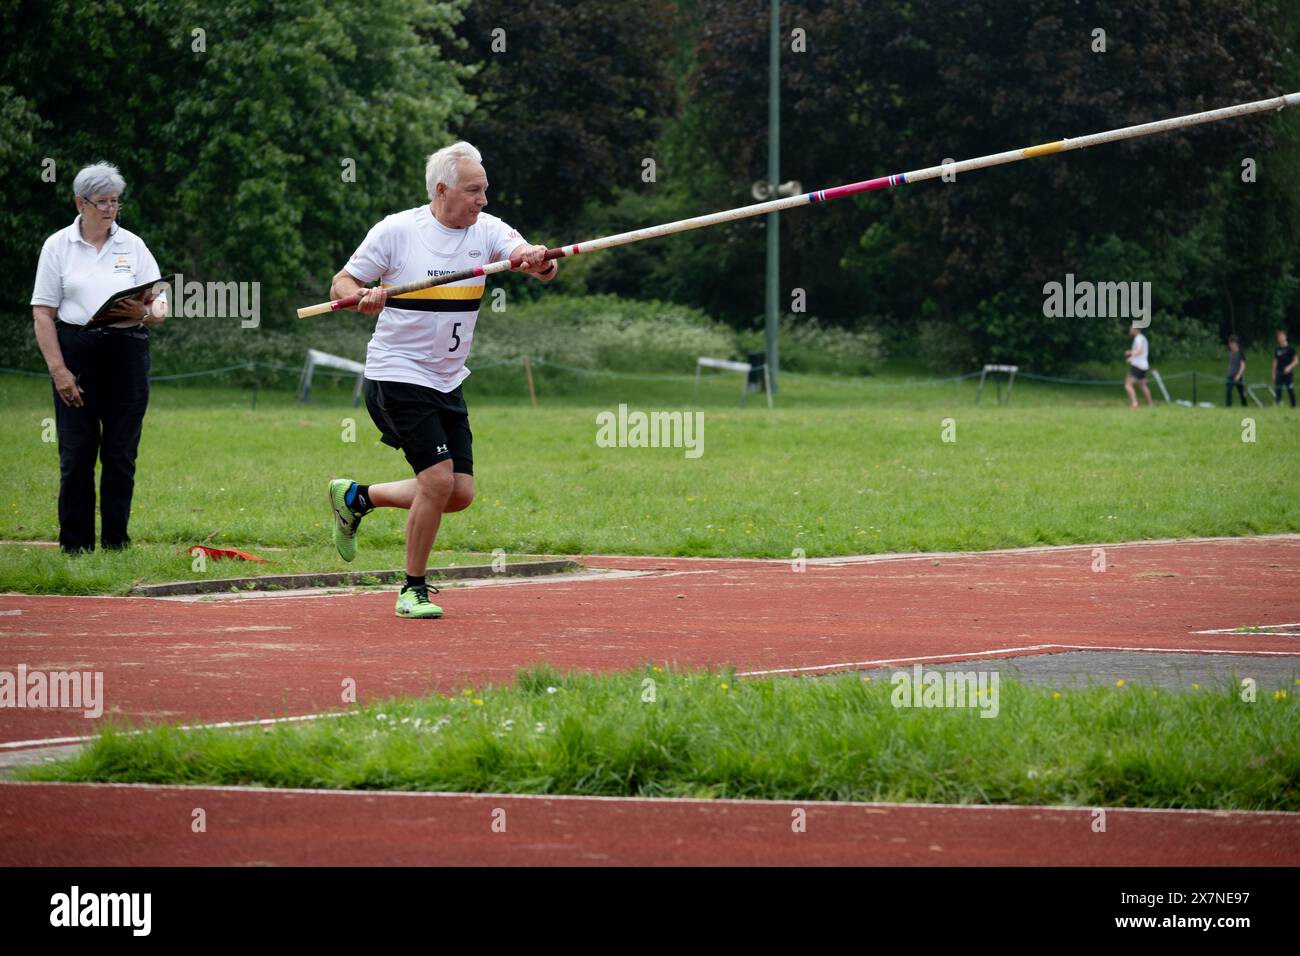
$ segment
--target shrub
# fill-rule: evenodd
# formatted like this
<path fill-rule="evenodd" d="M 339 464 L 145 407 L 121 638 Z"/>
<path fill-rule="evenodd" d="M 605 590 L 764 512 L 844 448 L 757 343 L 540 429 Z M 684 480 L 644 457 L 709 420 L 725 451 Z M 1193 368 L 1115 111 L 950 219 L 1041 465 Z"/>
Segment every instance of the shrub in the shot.
<path fill-rule="evenodd" d="M 581 297 L 554 296 L 496 313 L 486 307 L 480 314 L 471 367 L 505 361 L 516 362 L 526 355 L 535 360 L 584 368 L 644 373 L 662 372 L 691 373 L 698 355 L 731 358 L 737 353 L 734 333 L 694 308 L 655 301 L 627 300 L 608 295 Z"/>
<path fill-rule="evenodd" d="M 882 335 L 872 327 L 855 331 L 824 325 L 812 317 L 795 319 L 787 316 L 782 318 L 779 330 L 779 366 L 783 371 L 856 375 L 870 374 L 878 368 L 885 356 Z M 763 328 L 740 333 L 738 337 L 743 352 L 765 352 L 765 333 Z"/>

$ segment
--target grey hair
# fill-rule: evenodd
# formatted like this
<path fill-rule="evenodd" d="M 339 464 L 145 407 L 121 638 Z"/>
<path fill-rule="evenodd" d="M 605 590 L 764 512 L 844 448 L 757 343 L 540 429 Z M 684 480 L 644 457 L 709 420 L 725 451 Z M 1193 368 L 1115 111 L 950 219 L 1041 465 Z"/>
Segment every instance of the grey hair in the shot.
<path fill-rule="evenodd" d="M 117 167 L 109 162 L 101 162 L 82 168 L 75 177 L 73 187 L 75 195 L 85 197 L 123 192 L 127 186 Z"/>
<path fill-rule="evenodd" d="M 436 151 L 428 157 L 426 168 L 426 185 L 430 201 L 436 198 L 436 184 L 441 182 L 452 188 L 459 182 L 459 162 L 466 160 L 481 163 L 482 159 L 480 152 L 468 142 L 460 141 Z"/>

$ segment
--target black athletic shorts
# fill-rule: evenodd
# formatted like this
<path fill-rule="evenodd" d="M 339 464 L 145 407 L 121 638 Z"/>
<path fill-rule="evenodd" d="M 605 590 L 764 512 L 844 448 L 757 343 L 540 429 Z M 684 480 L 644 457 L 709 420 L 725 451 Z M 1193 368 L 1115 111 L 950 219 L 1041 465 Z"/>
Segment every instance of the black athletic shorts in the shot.
<path fill-rule="evenodd" d="M 1129 373 L 1135 380 L 1142 380 L 1146 378 L 1147 374 L 1147 370 L 1138 368 L 1130 364 L 1129 369 Z"/>
<path fill-rule="evenodd" d="M 371 418 L 380 431 L 383 443 L 403 451 L 408 462 L 416 474 L 442 461 L 452 460 L 454 473 L 473 474 L 472 437 L 461 386 L 446 394 L 430 387 L 398 382 L 366 380 L 364 386 L 365 402 Z"/>

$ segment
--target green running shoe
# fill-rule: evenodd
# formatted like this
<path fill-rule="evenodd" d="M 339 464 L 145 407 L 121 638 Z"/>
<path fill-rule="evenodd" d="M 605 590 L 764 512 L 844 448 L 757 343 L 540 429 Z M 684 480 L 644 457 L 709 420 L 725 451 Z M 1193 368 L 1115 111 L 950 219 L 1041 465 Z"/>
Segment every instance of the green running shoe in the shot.
<path fill-rule="evenodd" d="M 355 537 L 362 515 L 356 514 L 345 502 L 345 495 L 354 482 L 346 478 L 338 478 L 329 482 L 329 498 L 334 517 L 332 524 L 332 537 L 338 551 L 343 560 L 350 562 L 356 557 L 356 544 Z"/>
<path fill-rule="evenodd" d="M 442 616 L 443 612 L 441 608 L 430 601 L 428 595 L 428 588 L 422 587 L 403 588 L 399 594 L 396 604 L 396 616 L 406 618 L 437 618 Z"/>

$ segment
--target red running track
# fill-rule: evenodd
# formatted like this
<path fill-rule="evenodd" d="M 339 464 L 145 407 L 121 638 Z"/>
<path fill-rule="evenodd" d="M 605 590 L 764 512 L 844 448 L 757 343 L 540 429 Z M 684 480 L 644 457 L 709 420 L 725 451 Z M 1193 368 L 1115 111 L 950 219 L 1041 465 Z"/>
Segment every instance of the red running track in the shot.
<path fill-rule="evenodd" d="M 1092 548 L 915 557 L 809 565 L 795 574 L 790 562 L 591 557 L 582 560 L 592 568 L 640 570 L 643 576 L 520 581 L 444 591 L 440 599 L 448 615 L 437 621 L 396 620 L 391 592 L 192 601 L 0 595 L 0 670 L 103 671 L 106 712 L 120 719 L 210 722 L 312 714 L 342 707 L 344 680 L 354 680 L 358 701 L 507 682 L 521 666 L 546 662 L 560 669 L 617 670 L 653 662 L 681 667 L 734 665 L 741 672 L 822 672 L 854 666 L 1038 652 L 1063 646 L 1300 654 L 1300 637 L 1265 634 L 1200 634 L 1196 631 L 1300 622 L 1300 536 L 1106 547 L 1107 571 L 1094 573 Z M 1 709 L 0 744 L 93 734 L 100 721 L 71 710 Z"/>
<path fill-rule="evenodd" d="M 502 583 L 443 592 L 446 619 L 420 622 L 394 619 L 391 592 L 195 601 L 0 596 L 0 670 L 102 670 L 109 713 L 125 719 L 206 722 L 312 714 L 340 707 L 343 680 L 355 680 L 359 701 L 508 681 L 520 666 L 543 662 L 562 669 L 614 670 L 654 662 L 682 667 L 732 665 L 742 672 L 816 673 L 897 663 L 1035 653 L 1074 647 L 1272 654 L 1300 654 L 1299 627 L 1275 634 L 1197 632 L 1300 622 L 1300 536 L 1106 546 L 1106 572 L 1095 573 L 1093 548 L 812 562 L 797 574 L 790 563 L 606 557 L 583 559 L 590 567 L 638 574 Z M 790 831 L 792 804 L 251 791 L 229 789 L 0 784 L 0 865 L 241 863 L 314 864 L 855 864 L 1294 865 L 1300 862 L 1300 815 L 1108 810 L 1107 833 L 1094 833 L 1090 810 L 808 804 L 806 833 Z M 98 722 L 65 710 L 0 709 L 0 747 L 93 733 Z M 507 833 L 492 833 L 490 816 L 495 808 L 507 810 Z M 209 814 L 207 834 L 190 830 L 195 806 Z"/>
<path fill-rule="evenodd" d="M 622 865 L 939 866 L 1293 866 L 1300 863 L 1300 814 L 1106 810 L 1104 832 L 1095 831 L 1093 810 L 1031 807 L 981 807 L 744 801 L 649 800 L 88 785 L 0 784 L 0 866 L 211 865 L 358 866 Z M 195 809 L 203 809 L 205 832 L 194 833 Z M 803 832 L 795 832 L 796 810 L 803 810 Z"/>

